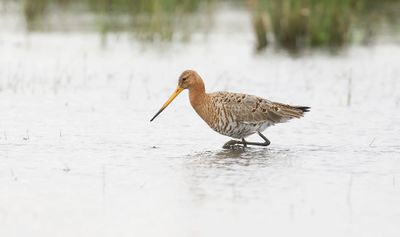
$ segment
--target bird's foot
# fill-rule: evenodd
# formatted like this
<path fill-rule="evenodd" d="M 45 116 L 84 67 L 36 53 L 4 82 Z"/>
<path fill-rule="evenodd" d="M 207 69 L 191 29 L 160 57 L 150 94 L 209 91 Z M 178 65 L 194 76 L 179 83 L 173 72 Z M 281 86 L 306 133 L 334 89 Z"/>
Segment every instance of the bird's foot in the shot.
<path fill-rule="evenodd" d="M 225 149 L 231 149 L 240 148 L 238 147 L 242 148 L 246 146 L 245 145 L 243 142 L 235 140 L 231 140 L 227 142 L 223 145 L 224 150 Z"/>

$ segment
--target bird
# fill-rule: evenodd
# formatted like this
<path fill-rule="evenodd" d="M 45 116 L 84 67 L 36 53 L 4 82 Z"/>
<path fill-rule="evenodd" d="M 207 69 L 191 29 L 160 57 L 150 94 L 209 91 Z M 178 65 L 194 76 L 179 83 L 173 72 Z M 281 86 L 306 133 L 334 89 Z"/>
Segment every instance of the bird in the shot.
<path fill-rule="evenodd" d="M 275 102 L 253 95 L 239 93 L 225 92 L 220 92 L 206 93 L 204 82 L 200 75 L 194 70 L 184 70 L 179 77 L 178 84 L 176 89 L 155 115 L 151 118 L 150 122 L 154 120 L 183 90 L 188 89 L 189 98 L 191 105 L 197 114 L 215 131 L 223 135 L 234 138 L 223 145 L 223 148 L 228 149 L 238 146 L 245 147 L 249 145 L 258 146 L 268 146 L 271 142 L 261 133 L 267 128 L 278 123 L 282 123 L 295 118 L 301 118 L 305 112 L 310 112 L 310 107 L 306 106 L 296 106 Z M 256 133 L 262 138 L 264 142 L 249 142 L 244 138 Z"/>

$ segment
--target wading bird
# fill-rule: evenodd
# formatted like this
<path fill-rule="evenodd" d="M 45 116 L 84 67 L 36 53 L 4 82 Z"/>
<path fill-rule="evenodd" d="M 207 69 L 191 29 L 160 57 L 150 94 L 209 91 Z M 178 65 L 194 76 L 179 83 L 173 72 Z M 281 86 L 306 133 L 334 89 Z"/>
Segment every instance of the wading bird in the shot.
<path fill-rule="evenodd" d="M 227 92 L 222 92 L 206 93 L 204 82 L 197 72 L 193 70 L 186 70 L 180 75 L 177 88 L 174 92 L 161 108 L 150 121 L 153 121 L 181 92 L 185 89 L 189 89 L 189 97 L 191 105 L 200 117 L 214 130 L 219 133 L 239 140 L 231 140 L 224 144 L 223 148 L 228 149 L 236 145 L 240 144 L 245 147 L 248 145 L 267 146 L 271 143 L 261 132 L 268 127 L 277 123 L 285 122 L 293 118 L 298 118 L 302 117 L 304 113 L 309 111 L 310 107 L 302 106 L 292 106 L 285 104 L 273 102 L 253 95 Z M 261 143 L 245 141 L 245 137 L 257 133 L 265 141 Z"/>

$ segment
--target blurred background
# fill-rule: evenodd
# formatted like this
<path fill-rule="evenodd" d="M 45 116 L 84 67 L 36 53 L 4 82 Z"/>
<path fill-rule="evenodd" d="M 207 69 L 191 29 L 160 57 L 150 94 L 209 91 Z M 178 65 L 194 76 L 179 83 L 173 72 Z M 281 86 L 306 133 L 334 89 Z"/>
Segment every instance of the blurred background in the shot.
<path fill-rule="evenodd" d="M 0 236 L 317 236 L 399 236 L 400 201 L 400 0 L 108 0 L 0 0 Z M 186 69 L 195 69 L 203 77 L 208 91 L 228 91 L 252 94 L 283 103 L 311 106 L 311 111 L 304 118 L 269 128 L 264 134 L 273 142 L 267 149 L 223 150 L 222 145 L 229 139 L 214 132 L 192 110 L 185 91 L 153 122 L 148 121 L 175 89 L 179 74 Z M 260 139 L 252 136 L 249 141 Z"/>
<path fill-rule="evenodd" d="M 2 0 L 1 7 L 3 31 L 36 32 L 66 32 L 98 33 L 106 45 L 108 35 L 128 33 L 134 40 L 151 43 L 158 45 L 163 42 L 180 41 L 189 42 L 193 35 L 199 34 L 206 35 L 215 28 L 215 19 L 221 9 L 242 10 L 241 15 L 245 15 L 249 18 L 254 37 L 253 47 L 259 51 L 269 47 L 281 48 L 293 51 L 315 47 L 327 47 L 337 49 L 354 44 L 369 44 L 383 38 L 392 38 L 396 36 L 399 30 L 399 2 L 395 0 L 374 1 L 370 0 L 342 0 L 338 1 L 288 0 L 281 1 L 273 0 L 173 0 L 169 1 L 153 0 L 86 0 L 82 1 L 72 0 L 23 0 L 19 1 L 7 0 Z"/>

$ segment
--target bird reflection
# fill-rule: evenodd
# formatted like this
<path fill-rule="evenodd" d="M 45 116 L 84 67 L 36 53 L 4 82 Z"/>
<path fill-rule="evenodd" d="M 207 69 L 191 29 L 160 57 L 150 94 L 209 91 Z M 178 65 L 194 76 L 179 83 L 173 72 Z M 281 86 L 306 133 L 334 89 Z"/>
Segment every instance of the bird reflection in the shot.
<path fill-rule="evenodd" d="M 236 165 L 245 166 L 255 165 L 261 167 L 272 165 L 274 160 L 286 157 L 291 150 L 285 149 L 263 149 L 239 146 L 237 146 L 232 149 L 226 150 L 227 149 L 221 150 L 211 151 L 199 152 L 192 154 L 187 155 L 193 165 L 204 166 L 216 166 L 220 168 L 232 169 L 228 166 Z"/>

